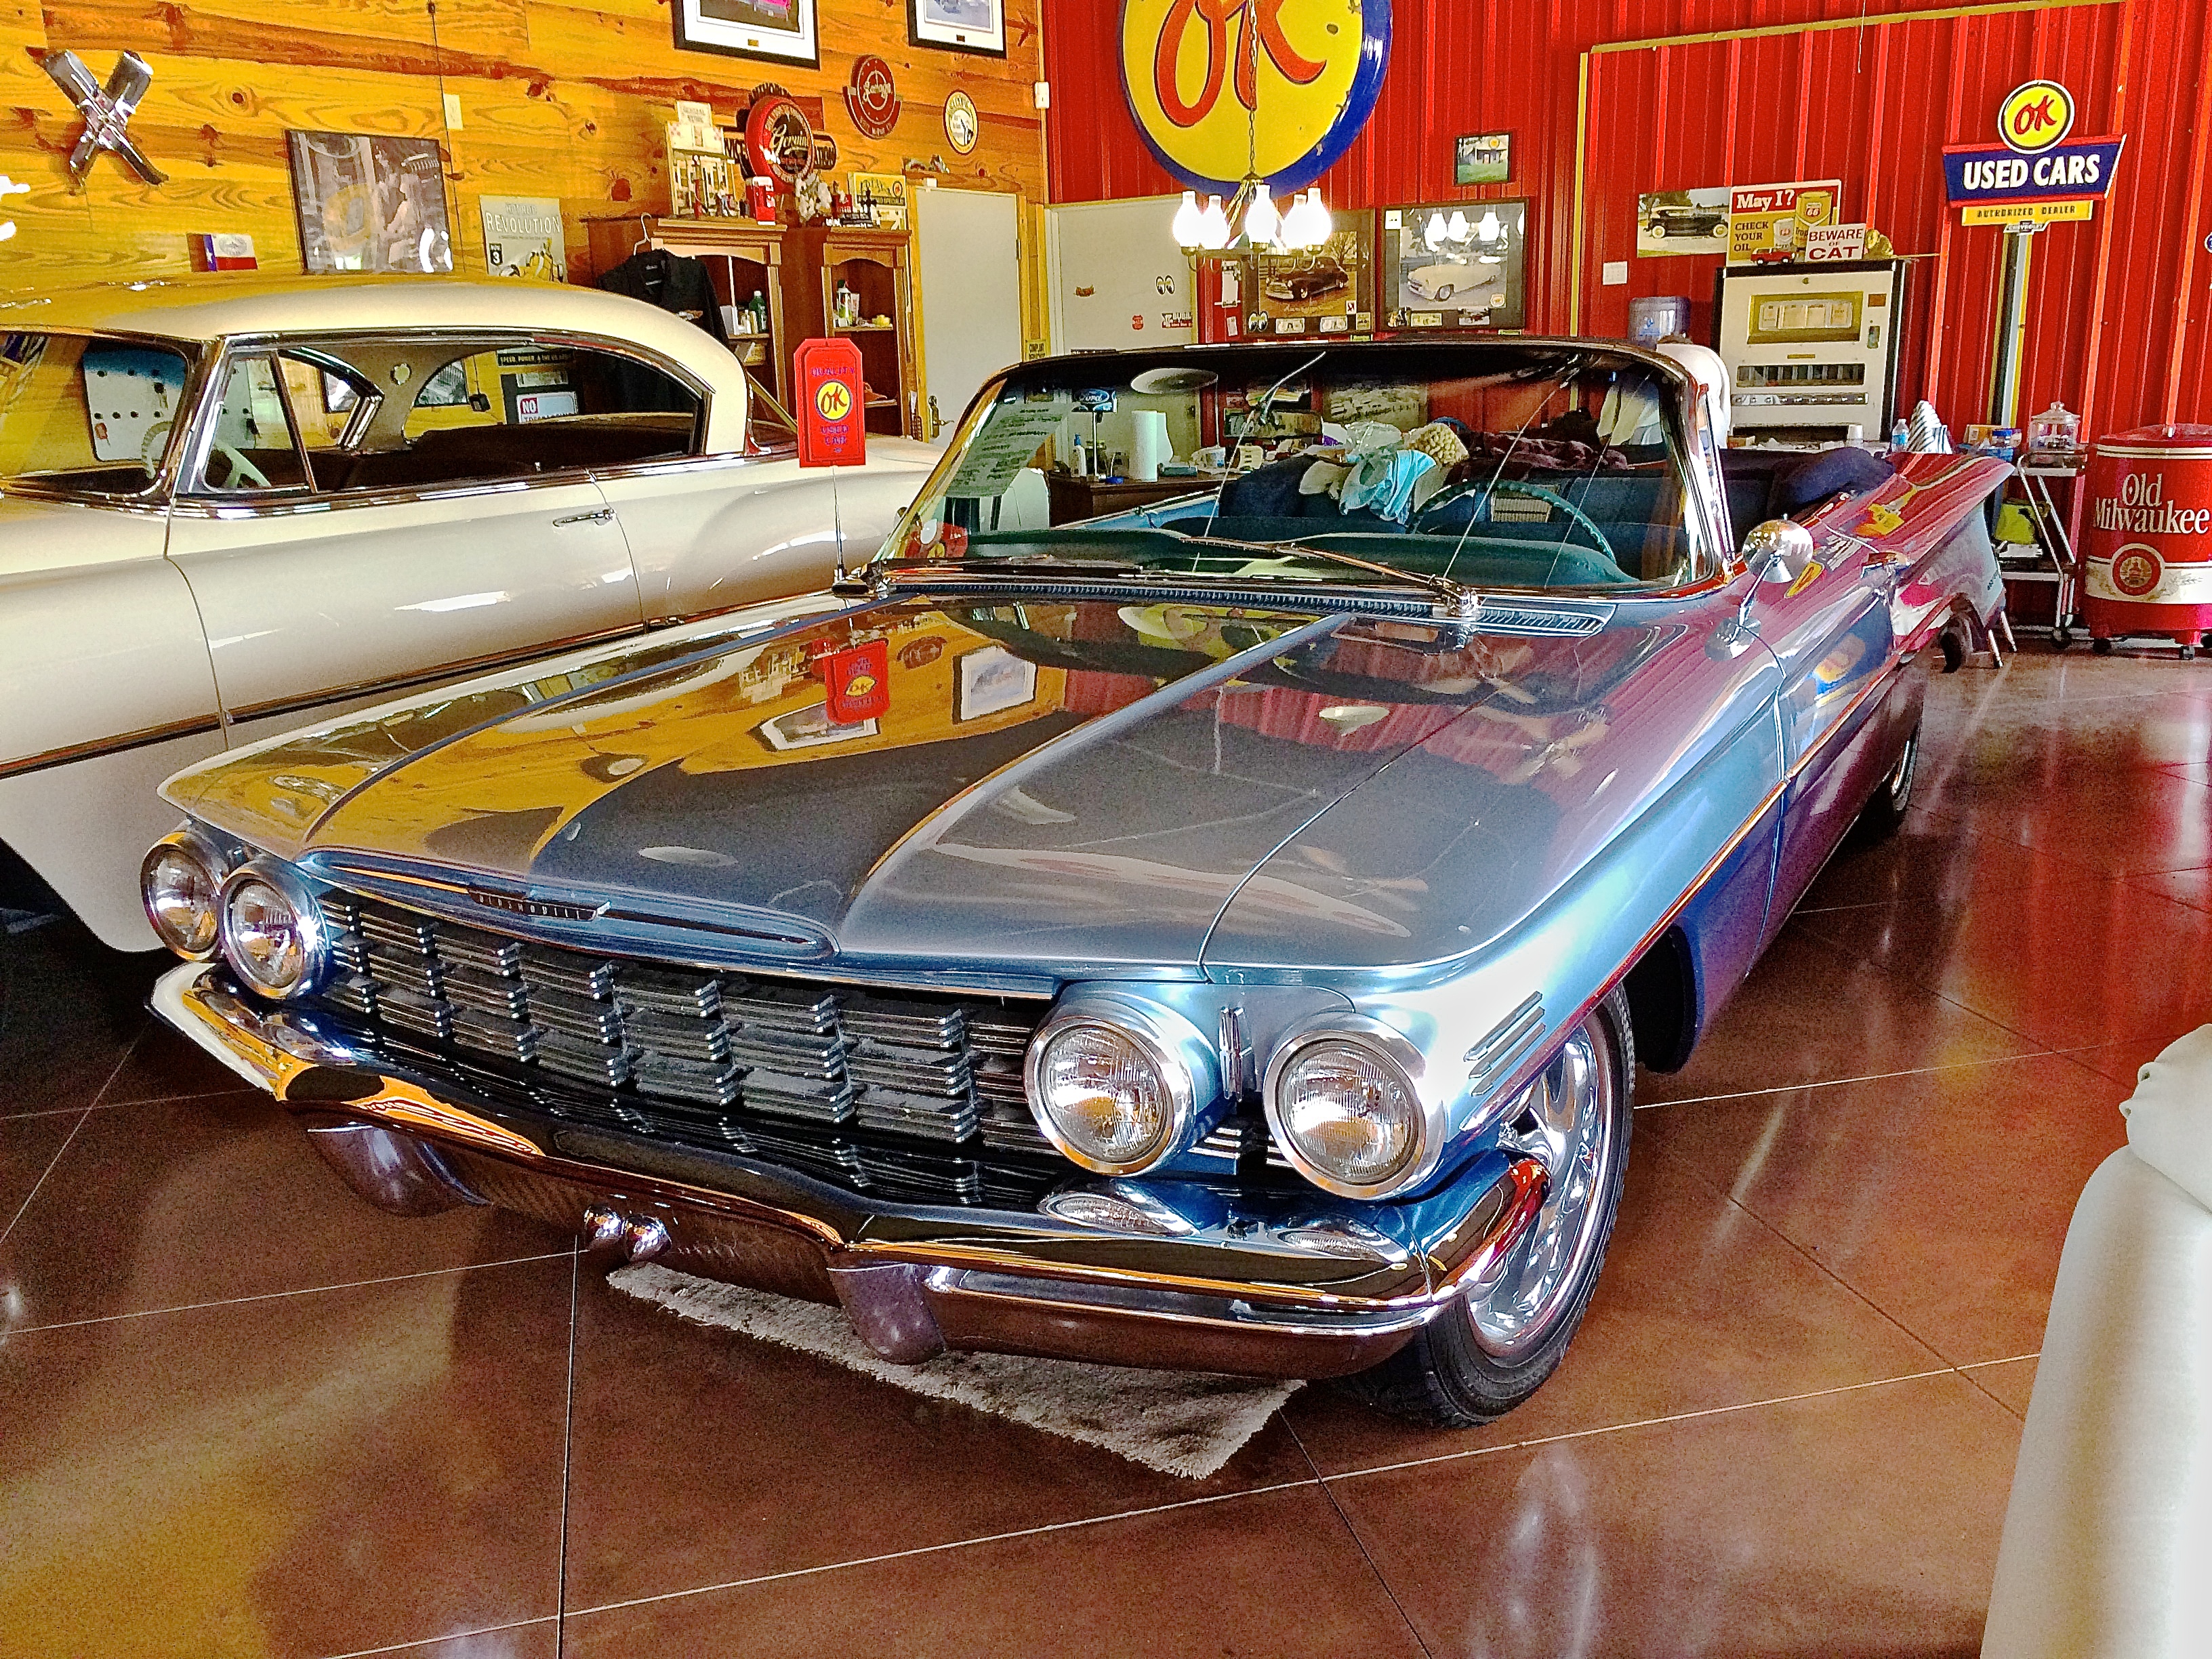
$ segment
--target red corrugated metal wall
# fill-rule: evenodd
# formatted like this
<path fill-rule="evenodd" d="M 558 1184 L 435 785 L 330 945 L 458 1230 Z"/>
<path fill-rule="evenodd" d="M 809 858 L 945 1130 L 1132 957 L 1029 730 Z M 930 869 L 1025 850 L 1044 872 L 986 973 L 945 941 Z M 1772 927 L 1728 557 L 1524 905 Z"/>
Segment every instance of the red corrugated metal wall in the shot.
<path fill-rule="evenodd" d="M 1322 185 L 1333 208 L 1354 210 L 1427 199 L 1530 197 L 1529 327 L 1567 331 L 1606 334 L 1625 333 L 1631 296 L 1687 293 L 1706 331 L 1716 258 L 1636 258 L 1634 198 L 1650 190 L 1839 176 L 1844 217 L 1877 225 L 1902 252 L 1929 255 L 1917 269 L 1904 391 L 1931 397 L 1954 425 L 1984 417 L 2002 233 L 1960 228 L 1943 202 L 1942 145 L 1992 141 L 1996 103 L 2020 81 L 2045 76 L 2065 82 L 2080 103 L 2075 134 L 2126 133 L 2129 143 L 2112 197 L 2091 224 L 2056 226 L 2035 239 L 2021 415 L 2061 398 L 2097 432 L 2163 418 L 2212 422 L 2212 256 L 2203 246 L 2212 225 L 2212 76 L 2207 0 L 2128 0 L 1962 9 L 1885 0 L 1395 0 L 1394 57 L 1373 120 Z M 1044 55 L 1054 95 L 1047 136 L 1053 200 L 1079 201 L 1159 193 L 1174 188 L 1139 139 L 1122 100 L 1117 64 L 1117 6 L 1106 0 L 1044 0 Z M 1503 128 L 1516 135 L 1514 183 L 1462 189 L 1450 183 L 1454 136 Z M 1575 281 L 1577 97 L 1585 52 L 1589 68 L 1580 285 Z M 1789 33 L 1621 50 L 1617 43 L 1772 27 Z M 1627 286 L 1602 285 L 1604 263 L 1628 262 Z M 1807 30 L 1803 25 L 1887 18 L 1888 25 Z"/>

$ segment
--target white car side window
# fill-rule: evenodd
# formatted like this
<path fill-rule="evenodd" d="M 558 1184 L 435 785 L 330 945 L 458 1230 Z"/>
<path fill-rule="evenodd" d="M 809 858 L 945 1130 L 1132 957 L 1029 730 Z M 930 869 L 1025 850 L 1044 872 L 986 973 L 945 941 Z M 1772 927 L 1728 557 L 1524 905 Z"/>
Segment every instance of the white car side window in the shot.
<path fill-rule="evenodd" d="M 301 489 L 307 484 L 307 470 L 289 418 L 281 379 L 272 361 L 264 355 L 235 358 L 228 368 L 203 468 L 204 483 L 210 490 L 230 495 Z"/>

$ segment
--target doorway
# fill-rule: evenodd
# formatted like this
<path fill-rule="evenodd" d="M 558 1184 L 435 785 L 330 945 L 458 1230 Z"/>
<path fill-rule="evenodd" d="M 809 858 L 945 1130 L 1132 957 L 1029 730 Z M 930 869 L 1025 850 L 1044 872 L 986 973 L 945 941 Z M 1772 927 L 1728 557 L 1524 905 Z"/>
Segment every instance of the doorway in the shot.
<path fill-rule="evenodd" d="M 1004 193 L 924 188 L 915 191 L 922 332 L 925 408 L 933 399 L 948 431 L 986 380 L 1022 357 L 1022 340 L 1018 197 Z"/>

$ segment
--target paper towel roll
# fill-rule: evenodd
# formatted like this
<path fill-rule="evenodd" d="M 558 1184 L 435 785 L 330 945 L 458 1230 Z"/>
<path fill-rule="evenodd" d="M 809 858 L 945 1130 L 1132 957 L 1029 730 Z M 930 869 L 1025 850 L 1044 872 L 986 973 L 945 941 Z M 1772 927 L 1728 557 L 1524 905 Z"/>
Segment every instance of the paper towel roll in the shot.
<path fill-rule="evenodd" d="M 1138 482 L 1157 481 L 1161 462 L 1174 459 L 1168 436 L 1165 415 L 1163 411 L 1140 410 L 1132 411 L 1133 430 L 1127 477 Z"/>

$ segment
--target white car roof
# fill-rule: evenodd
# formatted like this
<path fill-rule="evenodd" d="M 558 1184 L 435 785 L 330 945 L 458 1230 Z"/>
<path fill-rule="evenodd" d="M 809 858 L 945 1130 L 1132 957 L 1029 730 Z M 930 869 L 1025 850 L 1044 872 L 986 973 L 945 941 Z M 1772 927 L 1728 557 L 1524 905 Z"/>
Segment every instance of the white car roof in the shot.
<path fill-rule="evenodd" d="M 185 275 L 161 280 L 67 287 L 0 299 L 0 330 L 132 332 L 194 343 L 212 343 L 230 336 L 406 329 L 543 329 L 633 342 L 684 366 L 714 393 L 717 446 L 738 442 L 748 392 L 738 357 L 690 321 L 637 300 L 585 288 L 526 280 L 399 275 L 301 276 L 233 272 Z"/>

